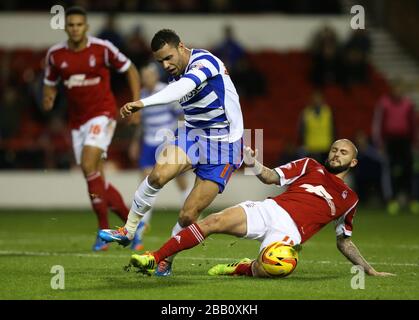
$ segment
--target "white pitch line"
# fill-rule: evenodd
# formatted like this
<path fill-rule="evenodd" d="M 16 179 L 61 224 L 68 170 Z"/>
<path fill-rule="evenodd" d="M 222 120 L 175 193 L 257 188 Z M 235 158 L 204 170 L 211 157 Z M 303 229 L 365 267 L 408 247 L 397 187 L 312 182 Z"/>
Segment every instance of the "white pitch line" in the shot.
<path fill-rule="evenodd" d="M 97 258 L 128 258 L 131 253 L 118 255 L 114 254 L 110 254 L 102 252 L 94 254 L 95 253 L 77 253 L 55 252 L 22 251 L 0 250 L 0 257 L 9 255 L 24 256 L 67 256 L 74 257 Z M 176 259 L 189 260 L 212 261 L 232 261 L 239 260 L 242 258 L 224 258 L 204 257 L 200 257 L 180 256 Z M 378 262 L 372 262 L 369 264 L 376 265 L 398 266 L 415 267 L 419 267 L 419 264 L 411 263 L 400 263 Z M 340 265 L 347 264 L 351 264 L 348 262 L 342 262 L 323 260 L 302 260 L 302 262 L 312 264 L 336 264 Z"/>

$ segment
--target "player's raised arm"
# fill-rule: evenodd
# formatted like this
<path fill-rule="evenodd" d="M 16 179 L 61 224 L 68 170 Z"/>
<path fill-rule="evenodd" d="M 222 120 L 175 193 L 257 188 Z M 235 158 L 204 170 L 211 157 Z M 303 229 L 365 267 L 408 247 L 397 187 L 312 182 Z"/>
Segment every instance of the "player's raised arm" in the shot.
<path fill-rule="evenodd" d="M 256 159 L 258 152 L 258 150 L 253 151 L 250 147 L 244 147 L 244 161 L 247 166 L 252 168 L 254 173 L 255 173 L 259 180 L 265 184 L 279 184 L 280 182 L 279 175 L 275 171 L 264 166 L 259 162 Z"/>
<path fill-rule="evenodd" d="M 120 110 L 121 117 L 124 118 L 140 110 L 141 108 L 146 107 L 165 104 L 169 104 L 177 101 L 190 92 L 195 89 L 196 85 L 194 81 L 188 78 L 183 78 L 179 80 L 168 85 L 167 87 L 151 96 L 143 99 L 127 103 Z"/>
<path fill-rule="evenodd" d="M 363 267 L 365 271 L 368 275 L 375 276 L 395 276 L 395 274 L 384 272 L 378 272 L 367 262 L 353 242 L 352 242 L 350 237 L 346 237 L 342 234 L 337 237 L 337 247 L 342 254 L 350 261 L 355 265 Z"/>

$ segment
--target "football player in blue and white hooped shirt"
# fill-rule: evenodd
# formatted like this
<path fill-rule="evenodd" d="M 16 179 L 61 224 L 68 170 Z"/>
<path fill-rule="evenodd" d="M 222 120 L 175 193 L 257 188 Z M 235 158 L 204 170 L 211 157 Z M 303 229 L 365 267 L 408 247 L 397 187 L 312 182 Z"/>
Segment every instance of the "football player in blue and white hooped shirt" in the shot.
<path fill-rule="evenodd" d="M 141 109 L 177 101 L 181 103 L 185 116 L 185 128 L 179 130 L 178 137 L 172 144 L 168 144 L 159 155 L 157 162 L 149 176 L 145 178 L 136 191 L 127 222 L 124 227 L 117 230 L 102 230 L 102 239 L 109 242 L 115 241 L 126 246 L 133 239 L 136 229 L 144 213 L 152 207 L 157 194 L 164 185 L 178 175 L 192 169 L 196 175 L 195 184 L 180 212 L 178 222 L 171 232 L 174 235 L 197 220 L 200 214 L 223 190 L 233 171 L 239 168 L 242 162 L 243 119 L 238 95 L 230 77 L 222 61 L 206 50 L 188 49 L 180 40 L 179 36 L 172 30 L 162 29 L 154 35 L 151 45 L 154 57 L 172 77 L 170 83 L 166 88 L 147 98 L 128 103 L 121 108 L 121 116 L 126 117 Z M 156 272 L 161 275 L 171 274 L 171 259 L 160 262 Z"/>
<path fill-rule="evenodd" d="M 178 121 L 182 119 L 183 113 L 182 109 L 179 103 L 175 102 L 170 104 L 160 105 L 153 108 L 144 108 L 139 112 L 141 121 L 130 144 L 129 151 L 129 155 L 132 160 L 137 161 L 142 180 L 148 176 L 156 163 L 156 152 L 161 144 L 165 142 L 164 138 L 170 134 L 174 135 L 178 125 Z M 167 84 L 160 82 L 158 68 L 154 63 L 150 63 L 140 70 L 142 88 L 141 93 L 141 98 L 145 98 L 154 94 L 165 88 Z M 144 215 L 137 229 L 135 237 L 131 244 L 131 249 L 139 251 L 144 248 L 142 239 L 144 231 L 149 224 L 152 216 L 152 208 L 144 214 Z M 189 193 L 187 181 L 185 175 L 180 175 L 176 177 L 176 183 L 179 189 L 182 193 L 182 200 L 185 200 Z"/>

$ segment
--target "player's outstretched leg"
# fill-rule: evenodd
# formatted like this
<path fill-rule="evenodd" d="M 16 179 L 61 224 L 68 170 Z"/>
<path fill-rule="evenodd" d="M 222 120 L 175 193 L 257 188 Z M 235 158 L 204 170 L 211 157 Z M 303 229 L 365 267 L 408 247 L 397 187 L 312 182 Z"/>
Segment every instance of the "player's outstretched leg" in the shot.
<path fill-rule="evenodd" d="M 212 214 L 200 221 L 192 224 L 182 230 L 171 238 L 157 251 L 140 255 L 132 255 L 130 265 L 136 267 L 142 272 L 146 273 L 151 270 L 155 270 L 160 263 L 169 257 L 179 252 L 196 246 L 204 240 L 208 235 L 215 233 L 222 233 L 242 237 L 246 235 L 247 225 L 247 221 L 245 212 L 241 207 L 238 206 L 226 209 L 220 213 Z"/>
<path fill-rule="evenodd" d="M 140 272 L 146 273 L 149 271 L 155 271 L 158 265 L 159 265 L 168 257 L 180 251 L 191 248 L 201 243 L 204 239 L 204 235 L 202 231 L 196 223 L 195 223 L 181 231 L 173 237 L 168 240 L 158 251 L 147 253 L 140 255 L 135 254 L 131 256 L 130 265 L 138 268 Z"/>
<path fill-rule="evenodd" d="M 157 276 L 170 276 L 172 273 L 172 266 L 175 255 L 171 255 L 173 256 L 168 257 L 161 261 L 160 262 L 157 267 L 154 274 Z M 187 182 L 184 175 L 183 175 L 176 177 L 176 181 L 177 183 L 179 188 L 182 192 L 183 203 L 185 203 L 187 198 L 191 191 L 187 186 Z M 171 236 L 173 237 L 174 236 L 180 232 L 183 228 L 182 225 L 181 227 L 178 221 L 173 228 Z"/>
<path fill-rule="evenodd" d="M 188 228 L 195 225 L 195 229 L 199 228 L 197 224 L 194 223 L 198 218 L 201 212 L 211 204 L 219 192 L 219 188 L 218 184 L 210 180 L 201 179 L 200 177 L 196 177 L 195 185 L 186 200 L 180 212 L 178 221 L 172 231 L 172 239 Z M 167 276 L 171 275 L 174 256 L 172 251 L 172 254 L 165 254 L 163 259 L 159 259 L 159 264 L 157 269 L 155 275 L 160 276 Z M 196 236 L 204 238 L 201 232 L 196 232 Z"/>

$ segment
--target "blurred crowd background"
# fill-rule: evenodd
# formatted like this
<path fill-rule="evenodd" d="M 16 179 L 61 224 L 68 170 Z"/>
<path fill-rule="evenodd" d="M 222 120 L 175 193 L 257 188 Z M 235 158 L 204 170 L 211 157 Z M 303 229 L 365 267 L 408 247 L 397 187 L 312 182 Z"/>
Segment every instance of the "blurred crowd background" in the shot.
<path fill-rule="evenodd" d="M 412 211 L 419 214 L 419 119 L 418 115 L 419 77 L 417 66 L 419 59 L 419 46 L 415 30 L 419 29 L 419 2 L 411 0 L 393 1 L 364 1 L 324 0 L 320 1 L 302 0 L 287 1 L 259 0 L 255 8 L 254 1 L 225 0 L 133 0 L 21 1 L 3 0 L 0 4 L 1 13 L 12 11 L 48 11 L 55 4 L 83 6 L 90 12 L 107 12 L 106 21 L 97 36 L 111 41 L 140 68 L 151 61 L 150 42 L 139 25 L 128 33 L 120 31 L 117 23 L 118 13 L 223 14 L 261 14 L 266 13 L 336 15 L 347 13 L 353 4 L 363 4 L 368 12 L 366 29 L 353 31 L 349 38 L 341 39 L 334 28 L 326 24 L 313 32 L 305 50 L 276 51 L 272 50 L 248 50 L 235 36 L 235 29 L 227 23 L 223 29 L 223 41 L 206 47 L 226 63 L 240 95 L 246 129 L 264 128 L 264 161 L 267 166 L 274 166 L 307 155 L 323 161 L 333 139 L 345 137 L 353 140 L 359 148 L 359 165 L 353 175 L 355 188 L 363 202 L 386 203 L 390 213 L 396 213 L 400 204 L 409 204 Z M 65 96 L 60 95 L 52 112 L 47 114 L 41 109 L 44 60 L 47 49 L 0 48 L 0 170 L 43 169 L 69 170 L 75 166 L 66 116 L 67 109 Z M 115 170 L 136 169 L 136 162 L 126 155 L 135 128 L 118 118 L 119 123 L 109 154 L 109 163 Z M 119 106 L 128 101 L 129 93 L 124 76 L 112 73 L 112 86 Z"/>

